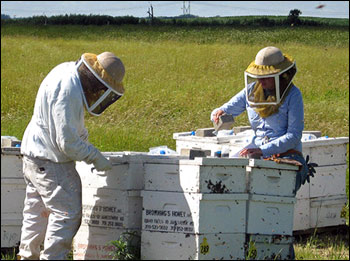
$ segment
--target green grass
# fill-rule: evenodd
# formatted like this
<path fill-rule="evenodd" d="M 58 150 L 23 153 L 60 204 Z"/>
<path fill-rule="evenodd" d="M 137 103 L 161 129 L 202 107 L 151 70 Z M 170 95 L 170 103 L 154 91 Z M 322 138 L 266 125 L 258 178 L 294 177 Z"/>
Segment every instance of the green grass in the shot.
<path fill-rule="evenodd" d="M 310 236 L 295 236 L 294 246 L 295 250 L 296 260 L 349 260 L 349 235 L 348 231 L 334 231 L 330 233 L 316 233 Z M 127 260 L 130 256 L 132 260 L 137 260 L 139 256 L 139 252 L 134 252 L 134 249 L 129 249 L 129 247 L 123 240 L 117 239 L 111 243 L 116 247 L 115 251 L 111 253 L 112 256 L 117 257 L 121 260 L 122 259 Z M 1 254 L 1 260 L 16 260 L 16 256 L 15 249 Z M 255 253 L 249 252 L 247 256 L 248 257 L 254 256 Z M 71 252 L 67 260 L 73 260 Z"/>
<path fill-rule="evenodd" d="M 335 231 L 332 233 L 320 233 L 309 236 L 297 237 L 294 246 L 297 260 L 349 260 L 349 235 L 348 231 L 343 231 L 340 233 Z"/>
<path fill-rule="evenodd" d="M 349 31 L 341 28 L 252 28 L 209 27 L 133 26 L 29 26 L 1 25 L 1 135 L 15 136 L 21 139 L 32 114 L 37 90 L 41 82 L 50 70 L 59 63 L 78 59 L 83 52 L 100 53 L 104 51 L 112 51 L 124 61 L 126 72 L 124 83 L 126 91 L 124 97 L 110 107 L 101 117 L 93 117 L 87 114 L 85 124 L 90 133 L 89 141 L 102 151 L 147 151 L 151 147 L 162 145 L 175 149 L 175 141 L 172 137 L 172 133 L 189 131 L 212 126 L 209 117 L 212 110 L 227 101 L 244 87 L 243 72 L 261 48 L 272 44 L 293 56 L 296 60 L 298 71 L 294 82 L 302 91 L 305 110 L 305 130 L 318 130 L 329 137 L 348 136 L 349 128 Z M 235 126 L 249 125 L 246 114 L 244 113 L 235 119 Z M 321 258 L 325 250 L 317 245 L 309 243 L 310 247 Z M 333 247 L 336 251 L 329 258 L 342 258 L 343 250 Z M 301 246 L 297 252 L 298 259 L 308 259 L 305 254 L 300 254 L 305 249 Z M 347 185 L 349 174 L 347 169 Z M 348 242 L 344 247 L 348 250 Z M 347 206 L 347 221 L 349 216 Z"/>
<path fill-rule="evenodd" d="M 56 65 L 65 61 L 75 60 L 84 52 L 93 52 L 98 53 L 108 50 L 117 54 L 124 61 L 126 68 L 125 86 L 126 90 L 125 96 L 100 117 L 86 116 L 86 124 L 90 133 L 90 140 L 103 151 L 137 150 L 146 151 L 149 147 L 166 144 L 174 148 L 175 142 L 172 138 L 172 133 L 192 130 L 211 126 L 209 119 L 211 110 L 221 105 L 244 87 L 243 78 L 243 71 L 263 46 L 276 45 L 296 59 L 299 71 L 294 82 L 302 90 L 305 106 L 305 130 L 320 130 L 326 136 L 346 136 L 348 132 L 349 68 L 348 31 L 339 30 L 294 28 L 264 29 L 233 29 L 222 27 L 185 28 L 137 26 L 104 27 L 90 26 L 85 27 L 73 26 L 22 27 L 18 26 L 3 26 L 1 48 L 2 56 L 1 65 L 1 135 L 13 135 L 21 138 L 31 116 L 38 86 L 49 71 Z M 249 125 L 244 113 L 236 119 L 236 125 Z"/>
<path fill-rule="evenodd" d="M 17 255 L 16 253 L 16 249 L 14 248 L 13 247 L 11 251 L 9 248 L 6 252 L 4 250 L 4 254 L 2 251 L 1 254 L 1 260 L 17 260 L 16 255 Z"/>
<path fill-rule="evenodd" d="M 153 42 L 172 41 L 202 44 L 209 43 L 249 44 L 254 44 L 254 45 L 290 43 L 303 44 L 314 46 L 339 46 L 346 47 L 349 40 L 348 27 L 259 27 L 255 26 L 235 27 L 210 26 L 186 27 L 177 27 L 165 25 L 161 26 L 133 25 L 107 26 L 96 26 L 92 25 L 84 26 L 72 25 L 56 26 L 52 25 L 44 26 L 32 26 L 2 25 L 1 35 L 14 36 L 32 36 L 36 38 L 62 38 L 72 40 L 89 40 L 93 41 L 100 40 L 108 40 Z"/>

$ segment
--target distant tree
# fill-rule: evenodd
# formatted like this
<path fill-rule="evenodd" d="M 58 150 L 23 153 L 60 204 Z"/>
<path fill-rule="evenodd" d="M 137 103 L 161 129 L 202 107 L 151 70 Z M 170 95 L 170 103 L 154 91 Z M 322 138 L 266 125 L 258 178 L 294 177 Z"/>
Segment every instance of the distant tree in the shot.
<path fill-rule="evenodd" d="M 188 14 L 182 14 L 184 15 L 180 15 L 175 18 L 196 18 L 199 16 Z"/>
<path fill-rule="evenodd" d="M 297 9 L 292 9 L 294 10 L 290 10 L 288 17 L 288 20 L 289 24 L 293 26 L 293 25 L 297 25 L 301 23 L 300 18 L 299 20 L 299 15 L 303 13 L 301 11 Z"/>
<path fill-rule="evenodd" d="M 11 19 L 10 15 L 2 14 L 1 15 L 1 19 Z"/>

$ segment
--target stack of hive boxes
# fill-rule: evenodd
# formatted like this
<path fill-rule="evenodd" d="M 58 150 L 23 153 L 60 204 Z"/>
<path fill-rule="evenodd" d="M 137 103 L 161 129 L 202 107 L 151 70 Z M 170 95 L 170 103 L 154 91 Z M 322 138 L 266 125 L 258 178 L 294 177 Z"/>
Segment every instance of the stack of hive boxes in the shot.
<path fill-rule="evenodd" d="M 83 162 L 77 162 L 76 167 L 82 181 L 82 199 L 83 211 L 82 224 L 73 241 L 73 256 L 75 260 L 103 260 L 112 259 L 111 253 L 114 249 L 109 243 L 113 240 L 118 240 L 122 234 L 128 232 L 140 234 L 141 227 L 142 199 L 140 195 L 143 185 L 143 161 L 146 153 L 115 153 L 107 152 L 103 154 L 112 161 L 113 166 L 112 170 L 100 172 L 95 170 L 92 164 L 89 165 Z"/>
<path fill-rule="evenodd" d="M 294 230 L 299 231 L 306 230 L 312 228 L 321 228 L 342 225 L 346 225 L 346 220 L 341 214 L 343 208 L 347 201 L 346 186 L 346 173 L 347 165 L 346 161 L 347 145 L 349 141 L 349 137 L 332 138 L 312 140 L 303 142 L 303 153 L 305 157 L 309 154 L 310 160 L 308 161 L 319 164 L 315 168 L 316 172 L 315 177 L 310 179 L 310 183 L 306 183 L 301 187 L 296 196 L 297 202 L 295 210 L 294 225 Z"/>
<path fill-rule="evenodd" d="M 245 259 L 252 246 L 256 254 L 248 257 L 257 259 L 276 257 L 287 260 L 291 255 L 293 220 L 295 176 L 297 167 L 263 160 L 219 158 L 196 158 L 192 160 L 182 156 L 152 156 L 145 153 L 104 153 L 113 163 L 113 170 L 105 172 L 99 172 L 93 169 L 93 165 L 77 162 L 77 169 L 82 179 L 83 191 L 83 222 L 73 242 L 74 259 L 112 259 L 110 252 L 114 249 L 106 244 L 112 240 L 117 240 L 123 232 L 132 231 L 141 232 L 141 243 L 134 243 L 141 247 L 141 259 Z"/>
<path fill-rule="evenodd" d="M 266 259 L 290 259 L 294 256 L 292 251 L 293 244 L 293 225 L 294 205 L 296 201 L 295 196 L 296 173 L 299 167 L 287 164 L 280 164 L 270 161 L 250 159 L 247 168 L 247 189 L 249 193 L 247 225 L 247 244 L 250 248 L 246 252 L 255 254 L 248 257 L 259 260 Z"/>
<path fill-rule="evenodd" d="M 253 247 L 256 253 L 248 257 L 258 259 L 271 258 L 290 259 L 293 240 L 293 213 L 295 200 L 294 192 L 297 167 L 292 165 L 280 164 L 273 162 L 261 160 L 218 158 L 196 158 L 192 160 L 180 160 L 178 164 L 170 166 L 163 161 L 157 164 L 145 165 L 145 189 L 142 193 L 143 203 L 141 243 L 141 259 L 193 259 L 197 260 L 212 259 L 245 259 Z"/>
<path fill-rule="evenodd" d="M 157 163 L 145 163 L 145 188 L 142 193 L 143 201 L 141 244 L 141 259 L 201 259 L 245 259 L 245 244 L 248 194 L 246 192 L 246 171 L 247 159 L 240 159 L 236 160 L 213 158 L 196 158 L 192 160 L 183 160 L 173 163 L 162 160 Z"/>
<path fill-rule="evenodd" d="M 303 136 L 315 135 L 318 139 L 302 139 L 302 151 L 305 158 L 309 154 L 310 162 L 319 164 L 317 165 L 315 177 L 311 178 L 309 183 L 304 184 L 297 193 L 294 214 L 294 226 L 293 230 L 298 233 L 310 232 L 309 229 L 325 228 L 335 226 L 344 225 L 346 222 L 345 218 L 341 215 L 343 207 L 346 205 L 347 197 L 345 189 L 347 164 L 346 158 L 347 148 L 349 141 L 349 137 L 321 137 L 321 131 L 303 131 Z M 176 141 L 176 150 L 180 153 L 185 150 L 196 149 L 209 150 L 213 157 L 215 151 L 222 150 L 223 147 L 229 145 L 231 153 L 248 144 L 249 140 L 248 141 L 239 128 L 248 129 L 244 126 L 242 127 L 236 127 L 235 135 L 231 135 L 220 137 L 202 137 L 192 136 L 190 132 L 174 133 L 173 136 Z"/>

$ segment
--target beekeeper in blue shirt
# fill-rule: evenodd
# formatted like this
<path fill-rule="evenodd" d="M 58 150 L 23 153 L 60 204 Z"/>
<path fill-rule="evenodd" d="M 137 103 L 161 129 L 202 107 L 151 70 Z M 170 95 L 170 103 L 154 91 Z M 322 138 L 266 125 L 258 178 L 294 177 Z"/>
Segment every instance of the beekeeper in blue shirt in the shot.
<path fill-rule="evenodd" d="M 301 142 L 302 132 L 304 128 L 304 111 L 302 95 L 299 89 L 294 85 L 292 81 L 297 71 L 295 62 L 291 56 L 281 53 L 281 50 L 275 47 L 270 46 L 260 50 L 257 54 L 254 61 L 250 64 L 244 73 L 245 81 L 245 88 L 220 107 L 214 110 L 211 114 L 211 120 L 218 123 L 219 117 L 223 114 L 230 114 L 236 117 L 246 110 L 248 115 L 249 121 L 255 134 L 253 141 L 256 148 L 246 148 L 241 150 L 240 155 L 255 158 L 265 158 L 273 156 L 288 158 L 300 162 L 303 166 L 297 175 L 297 179 L 295 193 L 305 181 L 309 172 L 309 168 L 302 154 L 302 146 Z"/>
<path fill-rule="evenodd" d="M 110 105 L 119 99 L 124 94 L 124 88 L 122 82 L 125 72 L 123 62 L 111 52 L 105 52 L 98 55 L 85 52 L 77 62 L 65 62 L 55 67 L 46 77 L 41 84 L 37 94 L 32 118 L 25 131 L 22 141 L 23 166 L 24 178 L 27 184 L 25 203 L 23 213 L 23 221 L 19 254 L 22 260 L 30 259 L 35 260 L 65 260 L 71 249 L 72 240 L 80 226 L 82 214 L 82 188 L 80 178 L 75 168 L 75 161 L 84 161 L 88 164 L 92 163 L 97 170 L 106 171 L 112 168 L 111 162 L 96 148 L 87 141 L 88 133 L 84 126 L 84 106 L 90 114 L 98 116 Z M 42 243 L 44 247 L 40 255 Z"/>

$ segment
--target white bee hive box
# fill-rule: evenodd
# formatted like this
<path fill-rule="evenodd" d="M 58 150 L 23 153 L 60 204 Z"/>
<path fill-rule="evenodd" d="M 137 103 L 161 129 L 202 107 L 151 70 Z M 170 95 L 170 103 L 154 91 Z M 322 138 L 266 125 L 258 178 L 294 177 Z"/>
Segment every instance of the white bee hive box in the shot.
<path fill-rule="evenodd" d="M 342 225 L 346 225 L 346 219 L 341 215 L 343 207 L 344 207 L 347 201 L 347 195 L 335 195 L 333 196 L 325 197 L 321 197 L 315 198 L 310 200 L 310 226 L 313 228 L 333 226 Z"/>
<path fill-rule="evenodd" d="M 342 195 L 346 196 L 346 172 L 347 164 L 341 165 L 335 165 L 331 166 L 315 167 L 316 172 L 313 177 L 310 177 L 310 198 L 321 197 L 331 196 L 336 195 Z"/>
<path fill-rule="evenodd" d="M 294 240 L 292 236 L 268 235 L 248 235 L 249 242 L 251 245 L 252 250 L 255 250 L 249 258 L 255 260 L 292 260 L 293 254 L 293 242 Z"/>
<path fill-rule="evenodd" d="M 222 146 L 225 145 L 229 145 L 230 140 L 238 137 L 235 135 L 231 135 L 223 137 L 219 137 L 215 136 L 211 137 L 205 137 L 193 136 L 192 137 L 191 132 L 183 132 L 181 133 L 175 133 L 174 132 L 173 137 L 176 141 L 176 150 L 180 155 L 182 152 L 182 150 L 195 149 L 206 150 L 210 150 L 211 152 L 211 156 L 214 156 L 215 151 L 217 151 L 221 150 Z"/>
<path fill-rule="evenodd" d="M 306 230 L 311 228 L 310 223 L 311 219 L 310 206 L 310 198 L 296 198 L 296 203 L 294 207 L 293 229 L 293 231 Z"/>
<path fill-rule="evenodd" d="M 309 199 L 310 197 L 310 183 L 309 183 L 306 181 L 299 189 L 296 194 L 296 198 L 299 199 Z"/>
<path fill-rule="evenodd" d="M 10 213 L 3 213 L 2 211 L 1 218 L 1 247 L 4 248 L 10 248 L 19 246 L 22 226 L 23 216 L 22 212 Z"/>
<path fill-rule="evenodd" d="M 297 199 L 294 210 L 294 224 L 293 229 L 294 231 L 307 230 L 312 228 L 325 227 L 344 225 L 346 221 L 344 217 L 341 216 L 342 210 L 347 201 L 347 196 L 343 194 L 341 195 L 335 195 L 323 197 L 305 198 Z"/>
<path fill-rule="evenodd" d="M 260 160 L 254 159 L 249 159 L 249 166 L 247 166 L 248 182 L 248 192 L 252 194 L 269 195 L 273 196 L 294 197 L 295 193 L 296 174 L 298 169 L 298 167 L 294 165 L 277 163 L 273 161 Z"/>
<path fill-rule="evenodd" d="M 245 159 L 230 159 L 208 158 L 196 158 L 193 160 L 185 160 L 183 159 L 176 162 L 168 162 L 164 160 L 157 163 L 145 163 L 145 190 L 160 191 L 186 192 L 207 193 L 243 193 L 246 191 L 245 178 L 246 173 L 245 168 L 249 160 Z"/>
<path fill-rule="evenodd" d="M 16 212 L 22 213 L 24 207 L 24 203 L 26 191 L 26 184 L 23 178 L 21 179 L 12 179 L 8 178 L 4 179 L 2 177 L 1 182 L 1 214 L 8 213 L 18 213 Z"/>
<path fill-rule="evenodd" d="M 22 162 L 22 157 L 20 154 L 20 148 L 8 147 L 10 148 L 1 148 L 1 247 L 6 248 L 14 247 L 18 246 L 20 239 L 23 216 L 23 212 L 26 188 L 26 185 L 23 177 Z"/>
<path fill-rule="evenodd" d="M 76 162 L 76 168 L 81 178 L 82 182 L 82 186 L 86 188 L 97 188 L 106 187 L 115 189 L 126 190 L 139 190 L 143 189 L 144 179 L 143 161 L 147 155 L 143 153 L 135 153 L 131 154 L 127 152 L 114 153 L 110 152 L 103 152 L 104 156 L 108 158 L 112 162 L 113 166 L 111 170 L 107 171 L 98 171 L 94 168 L 93 164 L 88 164 L 84 162 Z"/>
<path fill-rule="evenodd" d="M 106 228 L 86 226 L 81 226 L 73 239 L 73 256 L 74 260 L 112 260 L 113 258 L 112 252 L 118 251 L 115 247 L 109 244 L 111 240 L 112 241 L 119 240 L 121 235 L 128 232 L 137 233 L 140 237 L 140 230 L 131 230 L 110 228 Z M 140 246 L 140 240 L 138 236 L 138 240 L 132 241 L 133 246 Z M 134 238 L 137 239 L 137 237 Z"/>
<path fill-rule="evenodd" d="M 12 148 L 1 148 L 1 178 L 12 178 L 10 179 L 16 178 L 24 180 L 23 179 L 23 166 L 22 157 L 20 153 L 20 148 L 16 148 L 10 147 Z"/>
<path fill-rule="evenodd" d="M 147 157 L 144 161 L 144 190 L 161 191 L 183 191 L 180 184 L 179 167 L 179 161 L 182 159 L 186 159 L 189 157 L 179 156 L 155 156 L 151 157 Z"/>
<path fill-rule="evenodd" d="M 308 154 L 310 158 L 309 162 L 316 163 L 320 166 L 341 165 L 346 163 L 346 157 L 347 145 L 349 142 L 349 137 L 335 137 L 337 138 L 318 139 L 310 140 L 302 142 L 302 148 L 305 159 Z"/>
<path fill-rule="evenodd" d="M 185 192 L 208 193 L 246 193 L 246 170 L 245 168 L 248 163 L 248 159 L 208 158 L 196 158 L 193 160 L 180 160 L 180 179 L 181 187 Z"/>
<path fill-rule="evenodd" d="M 245 233 L 246 227 L 246 205 L 248 198 L 248 194 L 215 194 L 193 193 L 160 192 L 150 191 L 142 191 L 143 202 L 142 221 L 142 229 L 150 231 L 167 232 L 196 233 Z"/>
<path fill-rule="evenodd" d="M 293 231 L 294 205 L 296 199 L 292 197 L 283 197 L 260 195 L 251 195 L 248 204 L 248 214 L 247 229 L 247 233 L 252 234 L 260 234 L 271 235 L 275 234 L 284 235 L 292 235 Z"/>
<path fill-rule="evenodd" d="M 245 233 L 225 234 L 196 234 L 174 233 L 167 233 L 148 231 L 141 231 L 141 259 L 144 260 L 245 260 Z"/>
<path fill-rule="evenodd" d="M 83 188 L 82 203 L 83 209 L 82 226 L 87 225 L 99 227 L 105 227 L 121 229 L 128 228 L 141 228 L 142 203 L 142 199 L 140 195 L 140 191 L 131 191 L 119 190 L 104 188 Z"/>

